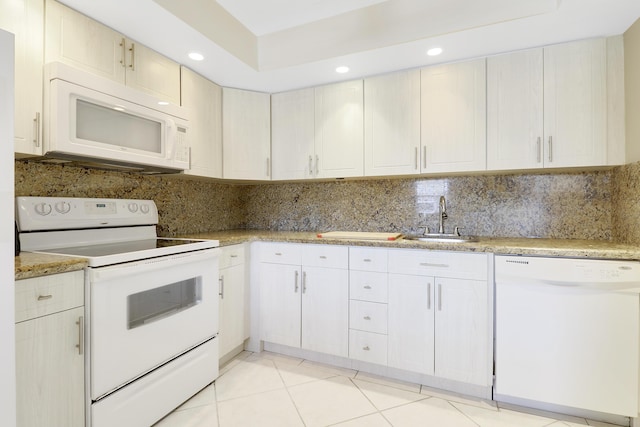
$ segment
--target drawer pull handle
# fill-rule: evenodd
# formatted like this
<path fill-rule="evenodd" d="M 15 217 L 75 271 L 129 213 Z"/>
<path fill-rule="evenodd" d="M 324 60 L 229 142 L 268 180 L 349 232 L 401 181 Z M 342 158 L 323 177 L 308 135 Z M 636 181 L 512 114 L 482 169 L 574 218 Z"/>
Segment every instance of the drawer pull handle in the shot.
<path fill-rule="evenodd" d="M 369 316 L 364 316 L 364 320 L 371 320 L 371 317 Z"/>
<path fill-rule="evenodd" d="M 220 299 L 224 299 L 224 275 L 221 275 L 219 279 L 219 296 L 222 298 Z"/>
<path fill-rule="evenodd" d="M 369 285 L 365 285 L 364 288 L 365 289 L 369 290 L 370 288 L 371 290 L 371 286 Z"/>
<path fill-rule="evenodd" d="M 302 277 L 302 292 L 303 294 L 306 293 L 307 286 L 306 279 L 306 272 L 303 272 Z"/>
<path fill-rule="evenodd" d="M 299 273 L 296 269 L 295 274 L 295 278 L 294 293 L 297 293 L 299 288 L 298 282 L 299 278 Z"/>
<path fill-rule="evenodd" d="M 275 255 L 278 256 L 282 256 L 282 253 L 278 252 L 276 252 Z"/>
<path fill-rule="evenodd" d="M 231 258 L 236 258 L 239 256 L 235 254 L 231 254 L 230 257 Z"/>
<path fill-rule="evenodd" d="M 366 346 L 362 348 L 364 349 L 362 350 L 366 351 L 370 351 L 370 347 L 368 346 Z"/>
<path fill-rule="evenodd" d="M 423 263 L 419 263 L 420 266 L 429 267 L 448 268 L 449 266 L 448 264 L 444 264 L 432 263 L 425 262 Z"/>
<path fill-rule="evenodd" d="M 363 259 L 363 262 L 370 262 L 373 260 L 369 259 Z"/>
<path fill-rule="evenodd" d="M 320 259 L 327 259 L 327 257 L 323 255 L 319 256 Z"/>
<path fill-rule="evenodd" d="M 39 301 L 51 299 L 53 298 L 53 295 L 49 294 L 50 295 L 39 295 L 37 299 Z"/>

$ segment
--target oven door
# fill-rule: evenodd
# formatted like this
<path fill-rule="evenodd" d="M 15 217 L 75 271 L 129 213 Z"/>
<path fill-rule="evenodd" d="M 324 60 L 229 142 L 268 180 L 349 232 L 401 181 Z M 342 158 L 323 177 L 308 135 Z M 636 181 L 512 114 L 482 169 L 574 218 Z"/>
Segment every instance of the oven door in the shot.
<path fill-rule="evenodd" d="M 90 295 L 89 327 L 91 384 L 91 397 L 94 401 L 216 335 L 218 331 L 218 261 L 219 249 L 204 250 L 97 268 L 90 268 L 88 272 L 88 291 Z"/>

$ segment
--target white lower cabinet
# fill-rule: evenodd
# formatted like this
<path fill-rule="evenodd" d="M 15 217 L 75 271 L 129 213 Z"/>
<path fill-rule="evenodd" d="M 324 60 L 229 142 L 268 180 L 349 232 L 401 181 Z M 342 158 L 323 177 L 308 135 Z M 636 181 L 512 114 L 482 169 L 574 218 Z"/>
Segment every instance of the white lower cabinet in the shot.
<path fill-rule="evenodd" d="M 219 311 L 219 354 L 221 359 L 225 359 L 230 353 L 243 345 L 244 341 L 248 338 L 246 312 L 246 279 L 245 248 L 243 244 L 221 247 L 219 270 L 219 294 L 220 298 Z"/>
<path fill-rule="evenodd" d="M 16 281 L 16 384 L 17 412 L 17 425 L 23 427 L 52 426 L 79 427 L 85 425 L 84 398 L 84 271 L 73 272 Z"/>
<path fill-rule="evenodd" d="M 389 366 L 479 386 L 490 386 L 492 376 L 491 317 L 492 297 L 488 283 L 489 255 L 451 252 L 434 252 L 423 250 L 389 250 L 389 322 L 388 329 L 389 351 Z"/>
<path fill-rule="evenodd" d="M 306 245 L 271 243 L 264 243 L 259 250 L 260 263 L 259 270 L 260 320 L 260 339 L 268 342 L 305 349 L 322 353 L 346 357 L 348 353 L 348 330 L 349 314 L 348 297 L 348 248 L 328 245 Z"/>

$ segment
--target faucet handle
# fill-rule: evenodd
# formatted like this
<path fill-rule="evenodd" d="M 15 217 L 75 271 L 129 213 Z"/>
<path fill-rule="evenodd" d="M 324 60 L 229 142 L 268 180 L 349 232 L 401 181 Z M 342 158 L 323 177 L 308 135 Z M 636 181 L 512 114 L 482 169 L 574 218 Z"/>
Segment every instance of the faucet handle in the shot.
<path fill-rule="evenodd" d="M 426 226 L 421 226 L 419 227 L 424 227 L 425 229 L 424 233 L 422 234 L 426 235 L 429 234 L 429 226 L 425 225 Z"/>
<path fill-rule="evenodd" d="M 459 228 L 460 227 L 456 226 L 454 228 L 453 234 L 457 236 L 460 236 Z"/>

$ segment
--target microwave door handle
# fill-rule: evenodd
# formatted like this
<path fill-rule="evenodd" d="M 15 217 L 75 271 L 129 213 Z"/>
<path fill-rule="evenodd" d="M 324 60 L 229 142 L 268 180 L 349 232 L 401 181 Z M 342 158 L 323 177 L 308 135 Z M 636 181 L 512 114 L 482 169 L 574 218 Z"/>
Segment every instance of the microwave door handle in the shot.
<path fill-rule="evenodd" d="M 176 134 L 177 132 L 177 128 L 174 122 L 170 121 L 167 126 L 167 133 L 165 141 L 166 154 L 166 158 L 173 159 L 174 155 L 174 151 L 175 147 L 174 148 Z"/>

